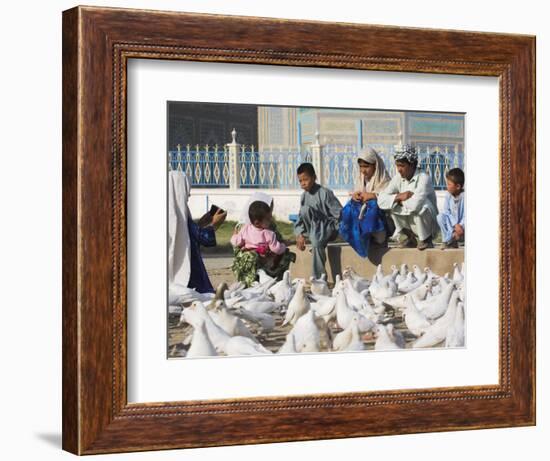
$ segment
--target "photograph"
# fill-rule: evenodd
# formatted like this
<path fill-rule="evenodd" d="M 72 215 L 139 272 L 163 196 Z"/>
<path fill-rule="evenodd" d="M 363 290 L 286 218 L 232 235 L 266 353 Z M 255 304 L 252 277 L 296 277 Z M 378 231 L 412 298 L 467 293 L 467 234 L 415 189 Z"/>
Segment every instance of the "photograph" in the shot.
<path fill-rule="evenodd" d="M 308 353 L 337 353 L 466 347 L 465 259 L 466 243 L 466 193 L 465 112 L 400 111 L 377 108 L 306 107 L 204 102 L 166 101 L 167 246 L 167 358 L 174 359 Z"/>

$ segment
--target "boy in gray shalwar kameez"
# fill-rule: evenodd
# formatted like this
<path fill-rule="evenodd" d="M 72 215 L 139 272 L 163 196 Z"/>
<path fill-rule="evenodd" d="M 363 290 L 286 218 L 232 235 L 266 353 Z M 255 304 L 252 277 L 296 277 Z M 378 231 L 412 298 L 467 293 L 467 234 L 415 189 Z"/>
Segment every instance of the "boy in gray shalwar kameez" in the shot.
<path fill-rule="evenodd" d="M 297 170 L 298 178 L 303 192 L 301 198 L 299 217 L 295 225 L 295 233 L 297 237 L 297 248 L 305 251 L 305 236 L 311 242 L 313 258 L 313 274 L 317 279 L 325 272 L 326 254 L 326 249 L 328 242 L 333 240 L 337 237 L 341 210 L 342 206 L 332 191 L 316 183 L 316 176 L 314 168 L 310 163 L 303 163 Z"/>

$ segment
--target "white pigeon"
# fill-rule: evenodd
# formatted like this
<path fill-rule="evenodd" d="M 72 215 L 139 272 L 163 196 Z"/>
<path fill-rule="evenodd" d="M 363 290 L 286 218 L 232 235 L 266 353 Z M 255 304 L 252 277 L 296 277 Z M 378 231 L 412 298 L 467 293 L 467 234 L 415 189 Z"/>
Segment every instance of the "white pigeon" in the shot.
<path fill-rule="evenodd" d="M 394 296 L 396 297 L 388 298 L 383 300 L 383 304 L 388 305 L 395 308 L 406 309 L 406 297 L 409 296 L 413 297 L 415 301 L 420 301 L 425 300 L 431 288 L 429 284 L 424 283 L 415 289 L 404 295 Z"/>
<path fill-rule="evenodd" d="M 208 312 L 215 323 L 231 336 L 243 336 L 248 337 L 256 341 L 256 339 L 240 318 L 230 313 L 225 305 L 223 301 L 217 301 L 214 310 Z"/>
<path fill-rule="evenodd" d="M 453 267 L 454 267 L 452 280 L 455 282 L 461 282 L 465 279 L 464 278 L 460 270 L 458 263 L 453 263 Z"/>
<path fill-rule="evenodd" d="M 183 313 L 187 322 L 191 324 L 194 328 L 203 320 L 207 334 L 218 353 L 222 352 L 228 355 L 246 355 L 265 354 L 272 353 L 257 342 L 248 337 L 240 336 L 231 336 L 227 333 L 213 321 L 204 305 L 200 302 L 192 302 L 190 307 L 184 309 Z"/>
<path fill-rule="evenodd" d="M 424 271 L 427 275 L 429 280 L 436 280 L 436 282 L 439 278 L 439 276 L 432 271 L 430 267 L 425 267 Z"/>
<path fill-rule="evenodd" d="M 249 338 L 241 336 L 234 336 L 229 339 L 226 343 L 224 348 L 224 352 L 229 356 L 257 355 L 260 354 L 272 354 L 272 352 L 267 349 L 259 343 L 253 341 Z"/>
<path fill-rule="evenodd" d="M 310 310 L 300 317 L 293 328 L 292 331 L 295 343 L 295 349 L 299 352 L 318 352 L 320 349 L 320 334 L 319 329 L 316 323 L 315 315 L 314 311 Z"/>
<path fill-rule="evenodd" d="M 406 302 L 407 306 L 403 314 L 405 321 L 406 325 L 409 330 L 413 335 L 418 336 L 422 335 L 429 327 L 430 329 L 431 324 L 426 318 L 416 307 L 414 299 L 410 296 L 406 296 Z"/>
<path fill-rule="evenodd" d="M 352 325 L 351 321 L 347 328 L 338 333 L 334 338 L 332 345 L 332 351 L 343 351 L 347 347 L 350 342 L 352 338 Z"/>
<path fill-rule="evenodd" d="M 310 277 L 311 291 L 312 294 L 315 295 L 330 296 L 330 291 L 326 279 L 326 274 L 322 274 L 320 279 L 316 279 L 316 278 L 312 276 Z"/>
<path fill-rule="evenodd" d="M 273 330 L 275 327 L 275 318 L 269 314 L 263 313 L 257 313 L 247 310 L 243 308 L 238 308 L 235 312 L 237 316 L 245 320 L 258 324 L 263 332 L 267 332 Z"/>
<path fill-rule="evenodd" d="M 376 272 L 373 278 L 373 282 L 375 282 L 380 283 L 382 280 L 384 276 L 383 270 L 381 264 L 378 264 Z"/>
<path fill-rule="evenodd" d="M 422 272 L 416 276 L 409 272 L 407 279 L 398 286 L 398 290 L 402 293 L 408 293 L 417 288 L 426 282 L 431 284 L 431 278 L 429 281 L 427 274 Z"/>
<path fill-rule="evenodd" d="M 454 320 L 449 326 L 446 333 L 445 347 L 464 347 L 465 343 L 465 335 L 464 312 L 464 306 L 462 302 L 459 302 L 457 306 Z"/>
<path fill-rule="evenodd" d="M 404 281 L 401 281 L 398 285 L 398 291 L 402 293 L 407 293 L 409 290 L 410 292 L 409 287 L 413 285 L 416 281 L 416 277 L 414 276 L 413 272 L 409 272 L 406 277 Z"/>
<path fill-rule="evenodd" d="M 359 292 L 366 290 L 370 285 L 370 281 L 356 273 L 353 268 L 349 267 L 343 272 L 344 277 L 350 280 L 354 288 Z"/>
<path fill-rule="evenodd" d="M 272 301 L 271 297 L 268 294 L 261 291 L 253 291 L 242 290 L 233 292 L 229 295 L 224 295 L 224 299 L 229 308 L 236 304 L 236 302 L 254 300 L 259 302 L 262 301 Z"/>
<path fill-rule="evenodd" d="M 235 307 L 241 307 L 251 312 L 258 313 L 271 313 L 276 312 L 281 310 L 282 304 L 277 302 L 271 301 L 261 301 L 252 300 L 248 301 L 242 301 L 236 304 Z"/>
<path fill-rule="evenodd" d="M 224 345 L 231 336 L 229 335 L 213 321 L 204 305 L 199 301 L 194 301 L 191 306 L 184 309 L 182 313 L 182 318 L 196 329 L 202 322 L 204 324 L 208 335 L 218 353 L 224 352 Z"/>
<path fill-rule="evenodd" d="M 399 273 L 396 278 L 395 281 L 398 285 L 406 279 L 408 272 L 408 268 L 407 264 L 402 264 L 400 268 Z"/>
<path fill-rule="evenodd" d="M 391 273 L 382 277 L 382 278 L 379 282 L 380 284 L 385 283 L 388 281 L 395 282 L 396 279 L 399 274 L 399 272 L 396 266 L 392 264 L 391 269 Z"/>
<path fill-rule="evenodd" d="M 451 278 L 449 277 L 449 273 L 445 273 L 444 276 L 439 278 L 439 284 L 442 290 L 443 289 L 448 285 L 448 284 L 452 282 Z"/>
<path fill-rule="evenodd" d="M 171 314 L 181 314 L 183 307 L 179 305 L 172 305 L 172 304 L 168 306 L 168 313 Z"/>
<path fill-rule="evenodd" d="M 168 300 L 168 304 L 176 305 L 177 304 L 186 304 L 195 301 L 207 302 L 214 298 L 214 293 L 201 293 L 197 292 L 194 288 L 189 288 L 176 283 L 174 283 L 169 285 Z"/>
<path fill-rule="evenodd" d="M 362 311 L 358 311 L 354 317 L 354 321 L 356 322 L 360 332 L 363 333 L 373 331 L 376 325 L 376 321 L 380 320 L 376 314 L 370 312 L 366 314 Z"/>
<path fill-rule="evenodd" d="M 351 282 L 350 279 L 343 279 L 343 289 L 345 293 L 348 304 L 352 307 L 356 309 L 360 309 L 364 303 L 365 303 L 366 299 L 363 295 L 356 291 Z"/>
<path fill-rule="evenodd" d="M 282 326 L 289 324 L 294 325 L 301 316 L 310 310 L 310 303 L 305 293 L 304 284 L 302 281 L 299 281 L 296 288 L 296 291 L 288 306 L 284 320 Z"/>
<path fill-rule="evenodd" d="M 317 315 L 321 317 L 327 322 L 336 317 L 336 297 L 319 296 L 315 302 L 311 302 L 310 305 L 311 309 L 314 310 Z"/>
<path fill-rule="evenodd" d="M 231 297 L 235 296 L 244 289 L 246 288 L 246 285 L 242 282 L 238 281 L 240 282 L 236 282 L 232 283 L 224 293 L 224 299 L 226 300 Z"/>
<path fill-rule="evenodd" d="M 332 296 L 336 296 L 336 294 L 339 288 L 338 288 L 342 279 L 340 275 L 341 274 L 337 274 L 335 278 L 335 283 L 332 292 Z"/>
<path fill-rule="evenodd" d="M 371 296 L 375 302 L 380 301 L 390 298 L 395 297 L 397 293 L 397 287 L 395 283 L 390 280 L 386 280 L 386 282 L 382 284 L 377 283 L 373 282 L 369 288 L 369 292 Z"/>
<path fill-rule="evenodd" d="M 413 267 L 413 273 L 416 279 L 417 279 L 421 278 L 424 273 L 420 268 L 418 265 L 414 264 Z"/>
<path fill-rule="evenodd" d="M 246 286 L 244 282 L 240 281 L 236 281 L 230 285 L 229 286 L 227 290 L 229 292 L 228 294 L 232 293 L 232 292 L 244 289 Z"/>
<path fill-rule="evenodd" d="M 232 308 L 236 306 L 239 302 L 247 301 L 244 297 L 240 295 L 235 294 L 233 295 L 225 298 L 224 302 L 228 308 Z"/>
<path fill-rule="evenodd" d="M 259 277 L 259 283 L 262 284 L 266 283 L 267 282 L 273 281 L 273 279 L 276 283 L 278 281 L 273 277 L 269 276 L 263 269 L 259 269 L 257 272 L 257 273 Z"/>
<path fill-rule="evenodd" d="M 336 300 L 336 317 L 337 323 L 342 329 L 346 329 L 351 322 L 355 321 L 357 324 L 361 332 L 366 332 L 372 330 L 376 323 L 361 311 L 357 311 L 350 307 L 348 304 L 343 288 L 337 293 Z M 341 281 L 340 283 L 342 286 L 345 282 Z"/>
<path fill-rule="evenodd" d="M 303 283 L 305 286 L 306 281 L 305 278 L 296 278 L 292 280 L 291 283 L 294 286 L 292 287 L 296 287 L 298 284 L 299 283 Z"/>
<path fill-rule="evenodd" d="M 190 347 L 185 356 L 190 358 L 216 356 L 218 355 L 206 331 L 205 322 L 200 318 L 195 325 Z"/>
<path fill-rule="evenodd" d="M 351 332 L 351 338 L 349 342 L 343 350 L 346 351 L 361 351 L 365 350 L 365 346 L 362 340 L 360 333 L 358 324 L 354 321 L 350 324 Z"/>
<path fill-rule="evenodd" d="M 458 303 L 455 302 L 450 304 L 444 315 L 435 321 L 430 327 L 426 329 L 424 335 L 413 343 L 413 348 L 423 348 L 436 346 L 445 340 L 449 327 L 455 322 L 456 312 Z"/>
<path fill-rule="evenodd" d="M 377 334 L 377 338 L 375 344 L 374 349 L 379 351 L 384 350 L 395 350 L 404 348 L 404 341 L 402 335 L 396 337 L 394 329 L 392 324 L 388 324 L 387 326 L 383 324 L 378 324 L 376 332 Z"/>
<path fill-rule="evenodd" d="M 442 293 L 426 300 L 416 302 L 416 306 L 428 320 L 434 320 L 442 316 L 448 308 L 454 296 L 454 301 L 455 303 L 458 295 L 457 294 L 453 284 L 449 284 Z"/>
<path fill-rule="evenodd" d="M 357 311 L 357 312 L 371 321 L 375 323 L 384 320 L 384 315 L 386 308 L 383 304 L 378 304 L 373 307 L 366 299 L 363 304 Z M 368 329 L 374 329 L 374 324 L 372 327 Z"/>
<path fill-rule="evenodd" d="M 294 335 L 293 334 L 291 330 L 286 336 L 286 340 L 277 352 L 277 354 L 284 354 L 297 353 Z"/>
<path fill-rule="evenodd" d="M 351 322 L 356 312 L 352 309 L 348 305 L 344 290 L 342 285 L 337 293 L 336 298 L 336 319 L 338 324 L 342 329 L 346 329 Z M 340 286 L 341 285 L 345 282 L 340 282 Z"/>
<path fill-rule="evenodd" d="M 465 298 L 465 290 L 463 286 L 462 286 L 457 289 L 459 301 L 464 302 Z"/>
<path fill-rule="evenodd" d="M 213 309 L 217 306 L 219 301 L 224 301 L 225 299 L 225 293 L 228 289 L 228 287 L 227 283 L 223 282 L 221 283 L 220 283 L 216 289 L 214 298 L 206 305 L 207 309 Z"/>
<path fill-rule="evenodd" d="M 278 281 L 274 278 L 270 278 L 270 280 L 268 280 L 263 283 L 258 283 L 248 288 L 242 290 L 238 293 L 246 297 L 249 295 L 257 296 L 262 295 L 267 295 L 268 290 Z"/>
<path fill-rule="evenodd" d="M 287 269 L 283 275 L 282 280 L 278 282 L 269 289 L 268 292 L 273 297 L 275 302 L 283 303 L 285 305 L 289 303 L 293 296 L 295 291 L 290 281 L 290 273 Z"/>

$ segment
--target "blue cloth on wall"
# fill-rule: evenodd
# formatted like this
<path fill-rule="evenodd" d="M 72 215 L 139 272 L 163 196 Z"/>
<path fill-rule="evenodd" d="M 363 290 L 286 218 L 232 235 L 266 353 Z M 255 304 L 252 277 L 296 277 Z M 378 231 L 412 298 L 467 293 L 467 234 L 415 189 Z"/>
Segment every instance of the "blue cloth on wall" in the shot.
<path fill-rule="evenodd" d="M 348 242 L 357 253 L 363 257 L 367 257 L 371 233 L 383 231 L 385 228 L 383 211 L 379 209 L 376 199 L 371 199 L 366 204 L 366 209 L 361 219 L 359 219 L 363 203 L 353 200 L 349 200 L 342 210 L 339 228 L 339 232 L 343 239 Z"/>
<path fill-rule="evenodd" d="M 190 242 L 191 259 L 192 263 L 188 285 L 189 288 L 194 288 L 201 293 L 214 292 L 214 290 L 208 276 L 200 251 L 200 245 L 207 247 L 211 247 L 216 246 L 215 230 L 210 226 L 201 228 L 189 218 L 188 223 Z"/>

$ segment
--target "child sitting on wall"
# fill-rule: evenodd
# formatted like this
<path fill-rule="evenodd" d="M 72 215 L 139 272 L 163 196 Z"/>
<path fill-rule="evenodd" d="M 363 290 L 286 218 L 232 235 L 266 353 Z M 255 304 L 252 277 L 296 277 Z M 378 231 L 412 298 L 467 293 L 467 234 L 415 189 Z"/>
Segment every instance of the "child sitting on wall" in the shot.
<path fill-rule="evenodd" d="M 447 172 L 446 176 L 447 190 L 444 207 L 442 212 L 438 214 L 437 220 L 442 233 L 442 239 L 443 243 L 441 249 L 444 250 L 448 248 L 458 248 L 458 242 L 464 240 L 465 230 L 464 191 L 465 176 L 463 171 L 459 168 L 453 168 Z"/>
<path fill-rule="evenodd" d="M 339 222 L 342 206 L 332 191 L 316 183 L 316 174 L 312 163 L 302 163 L 297 170 L 298 179 L 301 187 L 304 191 L 301 197 L 299 217 L 295 225 L 296 243 L 298 249 L 305 250 L 306 236 L 311 243 L 313 256 L 313 276 L 320 279 L 322 274 L 326 274 L 325 266 L 326 260 L 326 248 L 329 242 L 335 240 L 338 235 Z"/>

